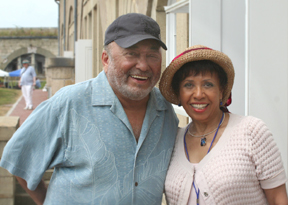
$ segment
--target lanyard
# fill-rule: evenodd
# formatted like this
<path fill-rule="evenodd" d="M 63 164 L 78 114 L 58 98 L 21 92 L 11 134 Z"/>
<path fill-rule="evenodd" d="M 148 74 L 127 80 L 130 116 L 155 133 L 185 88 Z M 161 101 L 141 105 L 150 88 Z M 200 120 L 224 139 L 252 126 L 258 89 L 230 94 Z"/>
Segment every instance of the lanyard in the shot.
<path fill-rule="evenodd" d="M 209 153 L 213 143 L 215 139 L 218 132 L 220 126 L 222 122 L 224 115 L 224 111 L 221 118 L 221 119 L 219 123 L 216 131 L 211 143 L 209 148 L 207 154 Z M 186 139 L 185 140 L 187 132 L 191 124 L 187 127 L 187 130 L 185 131 L 184 138 L 184 144 L 187 157 L 189 162 L 190 162 L 189 156 L 187 148 Z M 197 192 L 196 187 L 193 180 L 193 184 L 197 198 L 197 205 L 199 205 L 199 194 L 200 192 L 199 187 Z"/>

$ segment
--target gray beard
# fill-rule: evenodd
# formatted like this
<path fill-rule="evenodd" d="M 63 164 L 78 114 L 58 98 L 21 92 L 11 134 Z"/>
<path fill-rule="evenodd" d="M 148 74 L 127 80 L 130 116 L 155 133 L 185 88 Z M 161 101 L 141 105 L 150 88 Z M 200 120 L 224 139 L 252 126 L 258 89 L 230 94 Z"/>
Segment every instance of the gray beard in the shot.
<path fill-rule="evenodd" d="M 122 81 L 124 79 L 119 79 L 118 77 L 114 75 L 110 75 L 109 70 L 106 75 L 107 75 L 107 79 L 108 77 L 111 84 L 112 85 L 114 85 L 114 89 L 115 89 L 125 97 L 132 100 L 141 100 L 148 96 L 154 86 L 152 86 L 148 88 L 139 90 L 140 89 L 132 88 L 126 84 Z M 140 87 L 142 86 L 137 86 Z"/>

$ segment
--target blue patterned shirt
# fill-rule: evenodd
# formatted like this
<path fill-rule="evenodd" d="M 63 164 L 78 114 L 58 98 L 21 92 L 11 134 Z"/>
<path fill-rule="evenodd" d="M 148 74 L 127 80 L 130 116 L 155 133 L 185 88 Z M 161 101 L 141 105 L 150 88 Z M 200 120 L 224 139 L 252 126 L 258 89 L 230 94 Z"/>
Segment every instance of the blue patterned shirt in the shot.
<path fill-rule="evenodd" d="M 172 107 L 162 96 L 157 88 L 152 89 L 138 143 L 136 142 L 131 125 L 120 102 L 114 93 L 107 80 L 105 73 L 101 72 L 96 78 L 77 84 L 64 87 L 51 98 L 39 105 L 13 136 L 5 148 L 0 165 L 13 174 L 21 177 L 27 181 L 29 189 L 34 190 L 39 183 L 44 173 L 47 169 L 55 167 L 46 195 L 45 204 L 59 204 L 63 205 L 80 204 L 103 204 L 108 205 L 113 204 L 161 204 L 164 182 L 177 131 L 178 121 Z"/>

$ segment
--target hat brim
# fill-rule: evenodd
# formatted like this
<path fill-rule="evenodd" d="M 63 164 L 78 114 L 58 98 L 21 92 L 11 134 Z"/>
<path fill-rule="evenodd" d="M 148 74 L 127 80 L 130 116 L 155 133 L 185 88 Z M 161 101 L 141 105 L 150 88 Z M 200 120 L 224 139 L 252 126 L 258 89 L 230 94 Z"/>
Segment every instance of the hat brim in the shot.
<path fill-rule="evenodd" d="M 115 41 L 117 44 L 118 45 L 123 48 L 128 48 L 136 44 L 141 41 L 149 39 L 152 39 L 158 41 L 163 49 L 167 50 L 167 48 L 165 44 L 162 41 L 155 37 L 154 36 L 145 34 L 146 35 L 140 34 L 136 35 L 134 35 L 117 39 Z"/>
<path fill-rule="evenodd" d="M 162 75 L 160 80 L 159 87 L 162 94 L 166 100 L 176 105 L 180 104 L 179 103 L 179 99 L 172 88 L 172 81 L 175 74 L 183 65 L 189 62 L 196 61 L 204 60 L 208 60 L 212 61 L 222 67 L 227 75 L 227 84 L 225 88 L 224 88 L 222 101 L 225 104 L 229 97 L 233 86 L 235 73 L 234 72 L 234 68 L 231 59 L 225 54 L 219 51 L 211 49 L 207 47 L 200 45 L 196 45 L 198 46 L 193 46 L 188 48 L 182 53 L 176 57 L 174 59 L 165 70 Z"/>

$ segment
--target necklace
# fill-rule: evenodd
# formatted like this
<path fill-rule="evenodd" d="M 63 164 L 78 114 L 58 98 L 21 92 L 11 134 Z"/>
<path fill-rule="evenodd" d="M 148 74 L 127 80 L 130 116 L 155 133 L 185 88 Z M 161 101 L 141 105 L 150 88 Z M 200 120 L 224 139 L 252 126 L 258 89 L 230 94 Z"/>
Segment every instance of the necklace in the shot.
<path fill-rule="evenodd" d="M 188 128 L 188 133 L 193 137 L 199 138 L 200 137 L 201 137 L 200 141 L 200 145 L 203 146 L 207 145 L 206 144 L 206 136 L 216 131 L 217 130 L 218 132 L 218 128 L 221 126 L 225 119 L 225 115 L 223 112 L 222 117 L 218 126 L 212 131 L 203 135 L 196 135 L 192 134 L 189 130 L 190 124 Z"/>
<path fill-rule="evenodd" d="M 225 119 L 225 115 L 223 111 L 223 114 L 218 126 L 216 129 L 216 132 L 213 138 L 209 148 L 207 154 L 209 153 L 213 143 L 215 139 L 218 132 L 219 128 L 224 120 Z M 184 135 L 184 145 L 187 157 L 189 162 L 190 162 L 189 155 L 187 148 L 186 139 L 185 140 L 186 136 L 188 130 L 189 133 L 189 129 L 190 125 L 189 125 Z M 198 205 L 199 205 L 199 194 L 200 192 L 199 187 L 197 192 L 196 187 L 193 180 L 193 187 L 194 187 L 197 198 L 196 200 L 197 204 Z M 203 145 L 202 144 L 202 140 L 201 142 L 201 146 L 205 146 Z M 206 137 L 205 139 L 205 145 L 206 143 Z M 195 179 L 195 174 L 194 177 Z"/>

